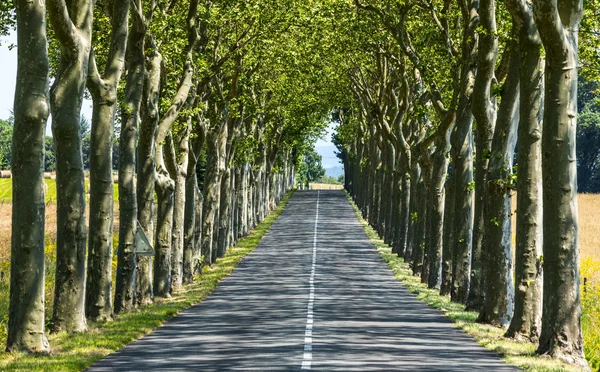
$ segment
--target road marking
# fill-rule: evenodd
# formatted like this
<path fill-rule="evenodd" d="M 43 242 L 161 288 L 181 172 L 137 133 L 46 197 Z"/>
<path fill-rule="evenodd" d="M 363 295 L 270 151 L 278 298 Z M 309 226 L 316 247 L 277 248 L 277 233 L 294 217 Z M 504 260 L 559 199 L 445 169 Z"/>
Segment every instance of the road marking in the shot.
<path fill-rule="evenodd" d="M 317 194 L 316 212 L 313 243 L 311 272 L 309 282 L 310 285 L 309 298 L 307 309 L 307 321 L 305 333 L 305 338 L 303 360 L 301 369 L 311 369 L 312 357 L 312 347 L 313 349 L 312 340 L 314 296 L 315 292 L 314 280 L 316 264 L 317 242 L 317 233 L 319 210 L 320 190 Z"/>

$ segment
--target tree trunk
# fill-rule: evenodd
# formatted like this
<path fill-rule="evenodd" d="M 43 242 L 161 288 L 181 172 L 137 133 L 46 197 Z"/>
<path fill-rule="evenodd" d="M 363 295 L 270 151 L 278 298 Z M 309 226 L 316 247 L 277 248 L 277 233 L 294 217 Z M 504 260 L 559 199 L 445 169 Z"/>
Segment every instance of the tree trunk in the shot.
<path fill-rule="evenodd" d="M 417 207 L 416 214 L 412 216 L 415 224 L 412 237 L 411 236 L 412 248 L 412 271 L 414 276 L 421 276 L 423 268 L 425 245 L 425 236 L 427 233 L 428 209 L 428 201 L 429 185 L 431 178 L 431 165 L 422 162 L 420 178 L 418 179 L 417 194 Z"/>
<path fill-rule="evenodd" d="M 444 195 L 445 193 L 444 186 L 446 179 L 448 167 L 448 153 L 450 149 L 450 138 L 451 127 L 435 142 L 436 149 L 432 157 L 433 166 L 431 186 L 430 194 L 431 194 L 429 210 L 430 217 L 429 246 L 429 268 L 428 287 L 440 289 L 441 285 L 442 271 L 442 257 L 443 243 L 444 221 L 444 212 L 445 204 Z"/>
<path fill-rule="evenodd" d="M 401 163 L 400 167 L 401 189 L 399 212 L 399 220 L 396 240 L 398 245 L 397 252 L 398 256 L 404 257 L 407 249 L 408 235 L 409 235 L 408 231 L 410 220 L 410 213 L 409 209 L 411 197 L 411 183 L 409 171 L 409 167 L 406 165 Z"/>
<path fill-rule="evenodd" d="M 473 143 L 472 132 L 471 98 L 474 74 L 474 68 L 465 68 L 462 95 L 457 117 L 456 131 L 457 149 L 454 164 L 455 180 L 456 184 L 454 192 L 455 196 L 454 227 L 454 243 L 452 267 L 452 285 L 451 296 L 453 302 L 466 303 L 469 288 L 472 240 L 472 214 L 473 170 L 472 147 Z"/>
<path fill-rule="evenodd" d="M 91 56 L 90 76 L 87 81 L 93 100 L 93 112 L 90 141 L 90 191 L 89 244 L 86 289 L 86 316 L 93 320 L 110 320 L 112 316 L 112 277 L 114 200 L 112 152 L 114 120 L 117 103 L 117 90 L 124 64 L 128 32 L 129 2 L 116 2 L 111 16 L 113 27 L 111 38 L 111 45 L 104 75 L 100 77 L 95 66 L 95 60 Z"/>
<path fill-rule="evenodd" d="M 580 299 L 579 254 L 576 169 L 577 69 L 578 61 L 577 46 L 578 28 L 582 15 L 582 0 L 561 4 L 560 12 L 556 3 L 548 0 L 537 0 L 533 5 L 534 16 L 543 45 L 546 52 L 544 111 L 542 145 L 543 199 L 543 230 L 544 274 L 542 328 L 539 343 L 538 353 L 545 354 L 582 366 L 587 366 L 584 356 L 580 320 Z"/>
<path fill-rule="evenodd" d="M 86 206 L 80 129 L 81 107 L 87 79 L 92 27 L 92 3 L 82 0 L 70 2 L 68 6 L 61 1 L 51 0 L 48 8 L 50 19 L 57 39 L 61 47 L 61 60 L 51 93 L 52 129 L 56 154 L 57 222 L 57 252 L 55 292 L 52 326 L 52 331 L 82 332 L 87 328 L 84 308 L 87 228 L 86 227 Z"/>
<path fill-rule="evenodd" d="M 155 244 L 154 271 L 154 278 L 153 283 L 154 291 L 154 295 L 158 297 L 170 297 L 171 283 L 171 255 L 172 233 L 173 209 L 173 197 L 175 186 L 174 182 L 171 178 L 164 174 L 164 171 L 158 171 L 156 181 L 156 193 L 158 201 L 157 206 L 157 220 Z"/>
<path fill-rule="evenodd" d="M 221 178 L 220 190 L 218 235 L 217 257 L 221 258 L 225 256 L 226 251 L 228 247 L 228 243 L 227 239 L 229 227 L 229 223 L 231 207 L 231 168 L 226 167 Z"/>
<path fill-rule="evenodd" d="M 392 172 L 392 192 L 391 225 L 392 232 L 391 230 L 392 237 L 391 239 L 392 253 L 399 255 L 399 237 L 400 225 L 399 225 L 401 210 L 402 186 L 402 178 L 398 168 L 399 168 L 397 163 Z M 345 171 L 345 179 L 349 176 L 349 172 Z M 343 165 L 346 167 L 348 165 Z"/>
<path fill-rule="evenodd" d="M 204 177 L 204 199 L 202 219 L 203 223 L 202 232 L 202 255 L 204 258 L 203 264 L 210 266 L 213 261 L 213 249 L 216 254 L 216 246 L 213 248 L 213 235 L 218 232 L 215 222 L 218 206 L 218 188 L 220 188 L 219 155 L 219 143 L 220 133 L 219 128 L 215 128 L 208 133 L 207 142 L 207 152 L 206 169 Z M 227 125 L 222 124 L 224 128 Z"/>
<path fill-rule="evenodd" d="M 386 141 L 385 152 L 385 180 L 383 185 L 384 191 L 385 214 L 383 223 L 384 229 L 384 236 L 386 244 L 392 245 L 393 236 L 392 231 L 392 220 L 394 197 L 394 187 L 395 189 L 394 180 L 394 149 L 392 145 L 389 141 Z"/>
<path fill-rule="evenodd" d="M 183 285 L 184 241 L 184 218 L 186 202 L 186 183 L 189 152 L 189 139 L 191 128 L 191 116 L 187 122 L 187 127 L 181 135 L 178 146 L 178 155 L 175 151 L 172 135 L 167 137 L 166 158 L 170 175 L 175 182 L 172 233 L 173 238 L 171 250 L 171 292 L 181 290 Z"/>
<path fill-rule="evenodd" d="M 520 19 L 522 23 L 519 33 L 519 45 L 521 65 L 520 70 L 520 121 L 518 131 L 518 166 L 515 271 L 516 284 L 514 314 L 506 336 L 511 337 L 523 336 L 535 342 L 540 336 L 541 316 L 542 265 L 541 261 L 542 247 L 541 127 L 543 111 L 542 107 L 543 87 L 543 69 L 542 46 L 533 17 L 531 7 L 525 3 L 507 1 L 507 7 L 515 19 Z"/>
<path fill-rule="evenodd" d="M 449 171 L 445 183 L 444 212 L 442 258 L 442 269 L 440 291 L 440 295 L 446 296 L 450 295 L 452 286 L 453 246 L 454 248 L 454 222 L 455 200 L 455 186 L 456 188 L 455 173 L 452 162 L 449 166 Z"/>
<path fill-rule="evenodd" d="M 476 133 L 475 188 L 475 193 L 471 274 L 469 292 L 466 305 L 469 310 L 480 311 L 484 300 L 484 257 L 487 247 L 485 229 L 487 222 L 485 209 L 488 202 L 487 185 L 487 175 L 493 136 L 496 123 L 496 99 L 493 91 L 494 83 L 494 73 L 498 52 L 498 38 L 495 13 L 495 0 L 481 0 L 479 10 L 480 28 L 479 35 L 477 72 L 473 89 L 473 102 L 472 111 L 476 121 Z"/>
<path fill-rule="evenodd" d="M 132 310 L 134 306 L 135 288 L 136 257 L 134 252 L 135 246 L 135 236 L 137 225 L 137 199 L 135 182 L 136 162 L 136 144 L 140 109 L 142 97 L 145 71 L 144 58 L 144 49 L 145 27 L 140 24 L 141 20 L 136 20 L 129 35 L 127 50 L 127 67 L 128 73 L 125 91 L 125 100 L 123 104 L 121 133 L 119 140 L 119 162 L 118 179 L 119 201 L 119 238 L 115 301 L 114 307 L 115 313 Z"/>
<path fill-rule="evenodd" d="M 509 323 L 513 312 L 514 289 L 512 263 L 511 194 L 513 186 L 511 177 L 512 173 L 513 155 L 517 137 L 516 133 L 518 124 L 519 98 L 519 53 L 514 44 L 505 52 L 510 54 L 510 67 L 504 87 L 493 140 L 491 157 L 489 165 L 490 169 L 487 179 L 487 205 L 485 209 L 485 224 L 486 248 L 484 252 L 485 271 L 484 282 L 485 297 L 478 321 L 506 327 Z"/>
<path fill-rule="evenodd" d="M 404 254 L 404 261 L 408 263 L 413 261 L 414 238 L 415 240 L 417 235 L 417 225 L 419 200 L 418 189 L 419 191 L 420 168 L 416 160 L 412 165 L 410 171 L 410 195 L 408 223 L 406 242 L 406 248 Z"/>
<path fill-rule="evenodd" d="M 138 211 L 137 216 L 140 226 L 150 240 L 154 239 L 155 233 L 154 224 L 155 220 L 154 201 L 156 177 L 156 143 L 159 114 L 158 110 L 162 56 L 156 48 L 152 48 L 152 52 L 147 58 L 147 75 L 144 83 L 143 102 L 141 113 L 140 133 L 138 143 L 138 164 L 137 195 Z M 147 256 L 138 256 L 136 266 L 136 305 L 142 305 L 152 303 L 154 294 L 153 283 L 153 267 L 152 258 Z"/>
<path fill-rule="evenodd" d="M 48 77 L 49 63 L 48 59 L 45 17 L 45 1 L 34 2 L 15 0 L 16 9 L 18 54 L 17 79 L 14 103 L 13 151 L 11 168 L 13 185 L 10 298 L 7 346 L 6 351 L 47 352 L 49 347 L 45 332 L 44 234 L 45 220 L 45 185 L 43 176 L 45 127 L 48 116 Z"/>
<path fill-rule="evenodd" d="M 185 201 L 184 224 L 184 241 L 183 264 L 183 283 L 192 283 L 194 278 L 195 272 L 196 261 L 199 255 L 194 253 L 200 247 L 196 245 L 197 237 L 196 239 L 197 221 L 201 216 L 197 214 L 197 207 L 199 195 L 198 183 L 196 170 L 197 160 L 203 146 L 203 138 L 197 139 L 204 136 L 201 134 L 196 137 L 196 141 L 190 148 L 185 186 Z"/>

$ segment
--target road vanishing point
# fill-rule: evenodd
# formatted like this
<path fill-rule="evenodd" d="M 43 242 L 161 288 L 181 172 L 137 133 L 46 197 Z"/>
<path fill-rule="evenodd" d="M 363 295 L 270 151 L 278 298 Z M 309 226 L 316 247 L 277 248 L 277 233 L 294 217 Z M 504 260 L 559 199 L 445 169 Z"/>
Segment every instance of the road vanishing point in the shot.
<path fill-rule="evenodd" d="M 148 335 L 115 352 L 91 367 L 90 371 L 298 371 L 305 370 L 334 371 L 517 371 L 514 367 L 503 362 L 499 355 L 482 347 L 439 312 L 420 301 L 397 280 L 366 235 L 344 193 L 339 191 L 298 191 L 254 251 L 241 261 L 236 270 L 203 302 L 187 309 Z"/>

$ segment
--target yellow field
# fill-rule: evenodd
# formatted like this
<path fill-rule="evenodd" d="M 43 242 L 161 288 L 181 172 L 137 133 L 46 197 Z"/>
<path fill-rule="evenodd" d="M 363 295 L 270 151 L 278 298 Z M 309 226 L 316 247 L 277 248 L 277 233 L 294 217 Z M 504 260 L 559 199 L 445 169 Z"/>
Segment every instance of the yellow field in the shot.
<path fill-rule="evenodd" d="M 309 189 L 312 190 L 342 190 L 344 185 L 340 184 L 332 184 L 314 183 L 310 183 L 309 185 Z"/>
<path fill-rule="evenodd" d="M 580 243 L 581 254 L 582 258 L 591 258 L 600 262 L 600 194 L 579 194 L 579 221 Z"/>

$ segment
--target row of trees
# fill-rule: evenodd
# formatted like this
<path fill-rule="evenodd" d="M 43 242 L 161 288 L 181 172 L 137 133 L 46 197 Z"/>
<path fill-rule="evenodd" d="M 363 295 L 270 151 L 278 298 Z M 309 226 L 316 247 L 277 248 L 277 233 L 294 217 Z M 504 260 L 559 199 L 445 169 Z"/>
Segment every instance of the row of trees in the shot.
<path fill-rule="evenodd" d="M 258 223 L 294 183 L 296 170 L 305 151 L 324 128 L 336 86 L 324 59 L 315 56 L 322 52 L 318 32 L 324 21 L 317 2 L 285 4 L 263 0 L 214 2 L 201 0 L 113 0 L 36 1 L 16 0 L 0 8 L 1 32 L 7 33 L 15 20 L 17 28 L 18 66 L 12 137 L 13 200 L 10 302 L 7 350 L 48 351 L 44 312 L 44 188 L 43 180 L 46 120 L 51 113 L 57 189 L 57 251 L 55 296 L 50 331 L 85 332 L 87 320 L 110 320 L 115 313 L 125 312 L 181 289 Z M 86 88 L 93 100 L 93 114 L 89 136 L 89 169 L 90 173 L 89 224 L 86 214 L 83 149 L 85 136 L 79 114 Z M 119 230 L 113 232 L 113 152 L 118 152 Z M 154 242 L 155 256 L 136 256 L 136 229 L 141 228 Z M 117 256 L 116 286 L 113 290 L 111 262 L 115 247 Z M 118 248 L 113 246 L 113 234 L 118 234 Z M 118 150 L 113 148 L 114 137 L 118 137 Z"/>
<path fill-rule="evenodd" d="M 224 1 L 217 4 L 202 0 L 142 0 L 116 1 L 52 0 L 33 2 L 15 0 L 19 58 L 13 139 L 14 205 L 9 349 L 45 350 L 43 288 L 43 190 L 41 176 L 45 122 L 51 110 L 58 192 L 57 281 L 52 330 L 85 330 L 85 318 L 105 319 L 175 290 L 193 277 L 198 261 L 208 266 L 242 232 L 261 218 L 289 183 L 312 138 L 321 131 L 331 110 L 340 125 L 336 138 L 344 162 L 346 185 L 369 221 L 428 284 L 480 313 L 480 321 L 509 327 L 509 336 L 539 339 L 539 352 L 584 365 L 579 314 L 575 139 L 578 67 L 583 64 L 587 81 L 597 81 L 598 3 L 562 0 L 509 1 L 385 0 Z M 117 279 L 113 307 L 110 280 L 112 229 L 112 143 L 114 122 L 120 130 L 118 145 L 120 218 Z M 79 111 L 86 86 L 95 106 L 90 135 L 90 230 L 86 229 Z M 155 258 L 136 257 L 133 251 L 136 219 L 147 234 L 155 237 Z M 516 187 L 518 197 L 516 257 L 514 264 L 511 251 L 510 196 Z M 45 16 L 51 20 L 50 39 L 46 38 Z M 196 177 L 197 163 L 205 164 L 205 172 Z M 5 1 L 0 8 L 0 21 L 10 22 L 3 12 Z M 48 76 L 55 78 L 48 97 Z"/>
<path fill-rule="evenodd" d="M 346 29 L 347 40 L 357 40 L 345 49 L 351 60 L 347 73 L 352 99 L 336 113 L 340 125 L 335 139 L 345 168 L 345 185 L 369 222 L 428 286 L 480 313 L 478 321 L 508 328 L 505 336 L 538 341 L 538 352 L 588 368 L 584 357 L 580 321 L 576 148 L 578 66 L 592 82 L 597 78 L 598 17 L 584 17 L 582 1 L 514 0 L 497 3 L 493 0 L 423 1 L 394 2 L 373 0 L 354 0 L 355 12 Z M 511 196 L 517 191 L 516 252 L 513 259 L 511 224 Z M 587 14 L 597 14 L 597 2 L 587 1 Z"/>

